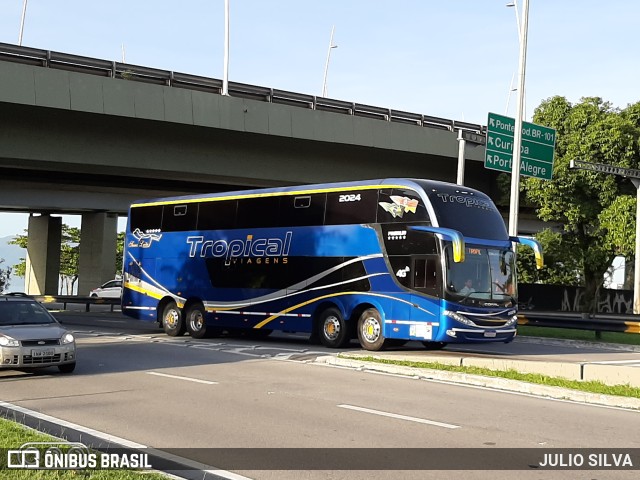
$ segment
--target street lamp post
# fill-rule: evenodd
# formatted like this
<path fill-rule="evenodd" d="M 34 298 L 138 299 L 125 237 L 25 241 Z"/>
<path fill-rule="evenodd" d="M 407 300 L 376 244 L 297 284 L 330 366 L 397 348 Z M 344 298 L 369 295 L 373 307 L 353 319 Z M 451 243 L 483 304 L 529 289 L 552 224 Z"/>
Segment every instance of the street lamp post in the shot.
<path fill-rule="evenodd" d="M 27 5 L 27 0 L 24 0 L 23 4 L 23 8 L 22 12 L 20 29 L 19 36 L 19 43 L 18 41 L 19 46 L 22 46 L 23 35 L 25 19 L 26 15 Z"/>
<path fill-rule="evenodd" d="M 224 33 L 225 37 L 224 42 L 224 56 L 223 79 L 223 84 L 221 94 L 224 95 L 228 95 L 228 88 L 229 52 L 229 32 L 230 28 L 229 26 L 230 20 L 229 22 L 230 11 L 229 0 L 224 0 L 225 12 L 225 22 Z"/>
<path fill-rule="evenodd" d="M 333 38 L 334 34 L 335 26 L 333 26 L 331 32 L 330 40 L 329 45 L 327 57 L 324 72 L 322 95 L 323 97 L 327 97 L 327 77 L 330 58 L 332 48 L 333 49 L 338 46 L 333 44 Z"/>
<path fill-rule="evenodd" d="M 519 74 L 518 101 L 515 122 L 515 127 L 513 149 L 510 208 L 509 223 L 509 236 L 518 236 L 519 189 L 521 154 L 523 113 L 524 109 L 524 99 L 526 59 L 528 24 L 528 16 L 529 0 L 523 0 L 523 20 L 521 25 L 519 65 Z"/>

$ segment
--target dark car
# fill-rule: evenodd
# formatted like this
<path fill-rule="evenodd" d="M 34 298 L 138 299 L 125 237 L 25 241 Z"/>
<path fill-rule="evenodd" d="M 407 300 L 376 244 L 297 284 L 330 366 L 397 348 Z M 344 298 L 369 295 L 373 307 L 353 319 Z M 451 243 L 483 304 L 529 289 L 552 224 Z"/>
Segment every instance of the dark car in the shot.
<path fill-rule="evenodd" d="M 21 370 L 57 366 L 62 373 L 70 373 L 74 371 L 76 364 L 76 346 L 74 336 L 63 327 L 59 323 L 48 310 L 35 300 L 25 295 L 10 295 L 0 295 L 0 368 L 4 368 Z"/>

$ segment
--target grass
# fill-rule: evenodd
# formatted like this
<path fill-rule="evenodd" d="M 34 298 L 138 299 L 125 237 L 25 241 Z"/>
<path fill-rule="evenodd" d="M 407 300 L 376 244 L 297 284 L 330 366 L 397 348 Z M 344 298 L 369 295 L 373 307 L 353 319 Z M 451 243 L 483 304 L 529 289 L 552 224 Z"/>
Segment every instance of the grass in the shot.
<path fill-rule="evenodd" d="M 93 480 L 164 480 L 168 478 L 161 474 L 130 470 L 28 470 L 6 469 L 8 457 L 5 449 L 17 449 L 23 444 L 29 442 L 51 442 L 60 440 L 48 435 L 35 431 L 15 422 L 0 418 L 0 467 L 0 480 L 76 480 L 85 478 Z"/>
<path fill-rule="evenodd" d="M 586 341 L 613 343 L 631 345 L 640 345 L 640 334 L 631 333 L 609 332 L 598 332 L 574 329 L 540 327 L 534 326 L 518 325 L 518 335 L 577 340 Z"/>
<path fill-rule="evenodd" d="M 431 362 L 420 362 L 382 359 L 369 356 L 359 357 L 338 355 L 344 358 L 354 359 L 364 361 L 385 364 L 396 365 L 416 368 L 431 369 L 461 373 L 503 378 L 550 386 L 559 387 L 592 393 L 636 398 L 640 398 L 640 388 L 634 387 L 627 385 L 620 385 L 610 386 L 600 382 L 594 381 L 579 381 L 566 379 L 538 374 L 522 373 L 512 370 L 500 371 L 477 367 L 454 366 Z"/>

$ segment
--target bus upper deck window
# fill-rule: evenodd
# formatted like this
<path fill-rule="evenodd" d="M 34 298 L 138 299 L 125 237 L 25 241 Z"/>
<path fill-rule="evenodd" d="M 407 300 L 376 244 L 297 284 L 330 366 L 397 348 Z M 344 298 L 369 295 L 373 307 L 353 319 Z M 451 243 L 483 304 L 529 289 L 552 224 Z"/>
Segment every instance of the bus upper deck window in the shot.
<path fill-rule="evenodd" d="M 311 196 L 302 196 L 300 197 L 295 197 L 294 200 L 294 208 L 298 209 L 299 208 L 309 208 L 311 204 Z"/>

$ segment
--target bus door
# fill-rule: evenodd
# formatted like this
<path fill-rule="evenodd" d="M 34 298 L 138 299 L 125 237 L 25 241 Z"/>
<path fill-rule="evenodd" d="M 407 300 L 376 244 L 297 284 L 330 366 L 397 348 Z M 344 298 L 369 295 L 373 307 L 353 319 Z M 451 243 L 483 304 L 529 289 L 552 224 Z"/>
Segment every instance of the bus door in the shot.
<path fill-rule="evenodd" d="M 413 305 L 410 318 L 413 321 L 424 321 L 425 325 L 412 325 L 412 330 L 411 335 L 420 337 L 429 340 L 436 334 L 437 325 L 431 325 L 439 322 L 440 298 L 442 295 L 441 281 L 442 277 L 440 266 L 440 256 L 433 254 L 431 255 L 417 255 L 411 256 L 412 269 L 411 288 L 414 292 L 411 297 Z"/>

